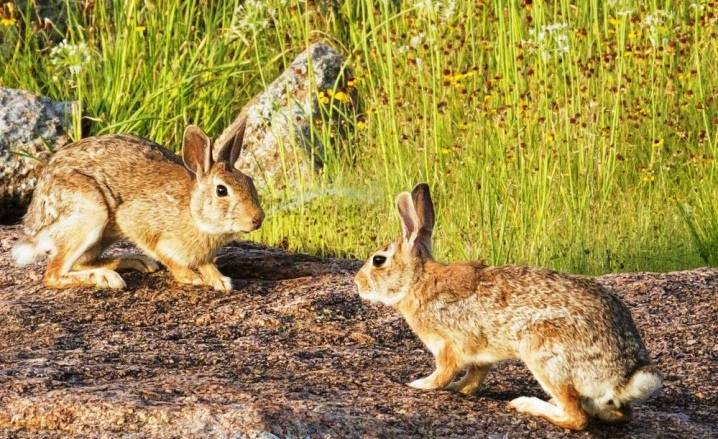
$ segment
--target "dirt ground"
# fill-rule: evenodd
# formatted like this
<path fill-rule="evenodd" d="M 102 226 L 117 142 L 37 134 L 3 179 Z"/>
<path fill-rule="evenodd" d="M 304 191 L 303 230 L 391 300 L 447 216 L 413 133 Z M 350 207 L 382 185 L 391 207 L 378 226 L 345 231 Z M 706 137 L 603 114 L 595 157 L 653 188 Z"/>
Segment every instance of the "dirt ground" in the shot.
<path fill-rule="evenodd" d="M 510 399 L 523 395 L 544 397 L 541 389 L 522 365 L 513 361 L 495 366 L 483 389 L 468 398 L 446 391 L 421 392 L 403 384 L 432 371 L 432 358 L 393 309 L 362 303 L 355 293 L 352 277 L 360 262 L 298 255 L 245 243 L 227 248 L 220 257 L 220 268 L 234 279 L 236 290 L 225 294 L 204 288 L 177 286 L 164 271 L 150 275 L 126 273 L 127 291 L 96 291 L 91 289 L 47 290 L 41 285 L 42 265 L 15 268 L 8 253 L 18 234 L 18 227 L 0 226 L 0 437 L 273 437 L 399 437 L 415 436 L 501 438 L 531 437 L 668 438 L 718 438 L 718 268 L 662 274 L 642 273 L 602 276 L 600 281 L 614 288 L 629 305 L 654 360 L 665 376 L 665 387 L 651 399 L 635 407 L 633 422 L 623 426 L 608 426 L 594 421 L 584 433 L 564 431 L 542 420 L 516 414 L 505 406 Z"/>

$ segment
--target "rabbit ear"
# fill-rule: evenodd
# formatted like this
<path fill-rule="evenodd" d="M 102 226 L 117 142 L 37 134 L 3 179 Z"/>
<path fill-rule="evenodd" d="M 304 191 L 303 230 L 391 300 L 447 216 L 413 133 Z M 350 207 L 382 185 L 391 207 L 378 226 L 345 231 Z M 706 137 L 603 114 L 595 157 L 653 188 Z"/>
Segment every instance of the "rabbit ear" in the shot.
<path fill-rule="evenodd" d="M 218 152 L 217 161 L 227 161 L 233 168 L 240 155 L 243 145 L 244 136 L 246 129 L 246 116 L 241 119 L 239 124 L 236 129 L 231 146 L 225 146 Z"/>
<path fill-rule="evenodd" d="M 417 242 L 421 244 L 430 254 L 432 247 L 431 239 L 435 220 L 434 208 L 428 184 L 424 183 L 419 183 L 414 188 L 411 194 L 419 224 L 419 229 Z"/>
<path fill-rule="evenodd" d="M 407 192 L 402 192 L 397 196 L 396 203 L 402 226 L 403 236 L 404 241 L 412 248 L 416 239 L 419 229 L 419 221 L 411 195 Z"/>
<path fill-rule="evenodd" d="M 194 125 L 189 125 L 184 132 L 182 153 L 184 164 L 188 169 L 197 175 L 201 175 L 209 172 L 212 162 L 210 140 L 206 134 L 198 127 Z"/>
<path fill-rule="evenodd" d="M 238 159 L 242 150 L 243 144 L 244 135 L 246 130 L 246 120 L 245 118 L 242 124 L 241 123 L 240 129 L 235 136 L 233 144 L 230 153 L 229 164 L 233 167 Z"/>

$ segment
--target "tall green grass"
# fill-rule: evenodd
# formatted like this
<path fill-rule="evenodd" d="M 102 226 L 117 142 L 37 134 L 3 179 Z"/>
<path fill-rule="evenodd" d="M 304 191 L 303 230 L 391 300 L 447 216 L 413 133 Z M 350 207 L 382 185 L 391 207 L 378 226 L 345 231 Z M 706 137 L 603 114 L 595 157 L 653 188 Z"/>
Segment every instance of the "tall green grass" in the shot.
<path fill-rule="evenodd" d="M 79 100 L 74 135 L 79 137 L 80 113 L 93 120 L 93 134 L 126 131 L 142 135 L 177 149 L 184 125 L 195 122 L 217 136 L 249 98 L 266 86 L 308 44 L 321 38 L 342 51 L 353 71 L 363 113 L 342 116 L 354 129 L 342 137 L 330 122 L 331 105 L 324 106 L 325 124 L 317 124 L 314 132 L 328 148 L 323 173 L 303 179 L 302 186 L 264 193 L 264 203 L 271 216 L 253 239 L 309 252 L 361 257 L 399 232 L 392 205 L 395 194 L 421 180 L 431 183 L 438 214 L 435 249 L 438 259 L 482 258 L 492 263 L 527 263 L 584 273 L 637 270 L 671 270 L 718 263 L 717 76 L 718 51 L 716 29 L 717 6 L 710 2 L 640 1 L 509 1 L 295 1 L 108 1 L 88 3 L 64 0 L 61 15 L 68 18 L 43 26 L 30 5 L 12 12 L 16 22 L 0 24 L 1 86 L 26 88 L 59 99 Z M 69 46 L 56 49 L 63 39 Z"/>

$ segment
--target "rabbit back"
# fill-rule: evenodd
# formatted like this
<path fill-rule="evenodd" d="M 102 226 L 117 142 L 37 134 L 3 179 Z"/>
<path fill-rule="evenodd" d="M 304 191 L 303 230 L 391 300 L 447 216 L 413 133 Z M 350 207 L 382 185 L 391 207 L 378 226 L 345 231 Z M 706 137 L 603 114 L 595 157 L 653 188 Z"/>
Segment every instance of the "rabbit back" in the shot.
<path fill-rule="evenodd" d="M 105 135 L 103 136 L 86 138 L 57 151 L 51 158 L 40 177 L 27 213 L 24 219 L 24 224 L 29 235 L 36 235 L 39 231 L 55 222 L 68 207 L 62 204 L 66 197 L 61 193 L 68 190 L 67 184 L 59 186 L 55 184 L 58 180 L 67 181 L 73 173 L 81 175 L 94 182 L 93 188 L 101 192 L 113 219 L 117 207 L 123 204 L 138 202 L 153 206 L 153 209 L 164 209 L 169 203 L 162 203 L 162 199 L 174 195 L 182 199 L 188 196 L 186 186 L 188 172 L 183 167 L 181 159 L 165 148 L 148 140 L 130 135 Z M 155 215 L 156 220 L 162 222 L 166 216 Z M 79 187 L 78 191 L 87 190 Z"/>
<path fill-rule="evenodd" d="M 465 363 L 484 364 L 511 358 L 519 358 L 528 364 L 542 364 L 545 373 L 558 382 L 572 381 L 581 395 L 600 397 L 627 383 L 634 372 L 650 363 L 647 352 L 628 309 L 615 294 L 592 279 L 558 273 L 550 270 L 516 266 L 488 267 L 464 264 L 445 265 L 427 261 L 425 274 L 412 291 L 414 309 L 406 313 L 407 320 L 422 339 L 447 340 L 458 350 Z M 409 299 L 404 306 L 413 306 Z"/>

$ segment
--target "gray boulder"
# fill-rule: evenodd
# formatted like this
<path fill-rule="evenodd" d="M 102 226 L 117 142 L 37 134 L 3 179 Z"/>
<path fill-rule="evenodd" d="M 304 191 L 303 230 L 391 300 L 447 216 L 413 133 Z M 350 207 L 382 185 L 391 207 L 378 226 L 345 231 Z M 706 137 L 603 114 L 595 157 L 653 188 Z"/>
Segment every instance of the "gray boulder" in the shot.
<path fill-rule="evenodd" d="M 51 152 L 70 142 L 64 128 L 69 126 L 71 110 L 71 102 L 56 102 L 44 97 L 40 97 L 23 90 L 0 88 L 0 221 L 6 221 L 10 218 L 15 218 L 20 215 L 20 210 L 29 200 L 36 183 L 38 172 Z"/>
<path fill-rule="evenodd" d="M 247 103 L 232 124 L 225 129 L 215 143 L 215 158 L 222 149 L 230 146 L 237 133 L 244 129 L 244 148 L 236 167 L 254 178 L 258 186 L 263 187 L 271 184 L 275 187 L 282 187 L 290 183 L 298 175 L 322 168 L 323 146 L 317 138 L 311 139 L 310 120 L 319 117 L 320 105 L 317 98 L 319 92 L 333 89 L 339 78 L 340 89 L 346 89 L 340 85 L 351 75 L 340 53 L 326 43 L 315 43 L 297 56 L 287 69 L 262 92 Z M 339 105 L 347 104 L 348 93 L 343 92 L 344 102 Z M 288 178 L 284 179 L 286 169 Z"/>

